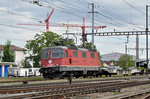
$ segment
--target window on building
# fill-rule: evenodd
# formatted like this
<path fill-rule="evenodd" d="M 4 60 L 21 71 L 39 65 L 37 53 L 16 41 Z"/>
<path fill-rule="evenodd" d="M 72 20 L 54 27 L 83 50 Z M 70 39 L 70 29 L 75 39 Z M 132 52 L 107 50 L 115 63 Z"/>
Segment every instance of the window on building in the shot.
<path fill-rule="evenodd" d="M 94 53 L 90 53 L 91 58 L 94 58 Z"/>
<path fill-rule="evenodd" d="M 86 52 L 82 52 L 82 58 L 86 58 Z"/>
<path fill-rule="evenodd" d="M 77 52 L 78 51 L 73 51 L 73 57 L 78 57 Z"/>

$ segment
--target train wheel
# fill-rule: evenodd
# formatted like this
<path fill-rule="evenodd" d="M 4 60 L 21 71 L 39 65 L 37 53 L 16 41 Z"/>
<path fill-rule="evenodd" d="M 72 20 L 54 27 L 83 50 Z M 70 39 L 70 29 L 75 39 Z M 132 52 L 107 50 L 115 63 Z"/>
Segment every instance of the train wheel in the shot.
<path fill-rule="evenodd" d="M 109 74 L 109 77 L 111 77 L 111 74 Z"/>
<path fill-rule="evenodd" d="M 99 76 L 102 77 L 102 75 Z"/>

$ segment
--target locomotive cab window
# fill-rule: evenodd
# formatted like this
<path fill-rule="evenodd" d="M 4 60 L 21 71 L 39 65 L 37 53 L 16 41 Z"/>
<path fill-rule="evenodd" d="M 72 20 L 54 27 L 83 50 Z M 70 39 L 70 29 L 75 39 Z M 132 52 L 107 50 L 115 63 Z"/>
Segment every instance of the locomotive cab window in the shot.
<path fill-rule="evenodd" d="M 90 53 L 91 58 L 94 58 L 94 53 Z"/>
<path fill-rule="evenodd" d="M 82 58 L 86 58 L 86 52 L 82 52 Z"/>
<path fill-rule="evenodd" d="M 78 57 L 77 51 L 73 51 L 73 57 Z"/>
<path fill-rule="evenodd" d="M 53 49 L 52 52 L 52 58 L 59 58 L 64 57 L 64 50 L 62 49 Z"/>
<path fill-rule="evenodd" d="M 48 49 L 44 49 L 43 51 L 42 49 L 42 59 L 48 59 L 49 57 L 49 50 Z"/>
<path fill-rule="evenodd" d="M 68 58 L 68 50 L 66 50 L 66 58 Z"/>

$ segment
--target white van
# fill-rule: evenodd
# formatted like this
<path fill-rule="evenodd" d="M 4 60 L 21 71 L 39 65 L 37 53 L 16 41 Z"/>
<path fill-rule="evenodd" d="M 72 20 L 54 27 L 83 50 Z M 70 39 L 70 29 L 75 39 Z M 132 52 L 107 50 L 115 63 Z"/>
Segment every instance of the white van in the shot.
<path fill-rule="evenodd" d="M 17 77 L 28 77 L 28 68 L 24 68 L 14 67 L 8 67 L 8 76 Z"/>
<path fill-rule="evenodd" d="M 39 71 L 40 68 L 29 68 L 29 76 L 40 76 L 41 75 Z"/>

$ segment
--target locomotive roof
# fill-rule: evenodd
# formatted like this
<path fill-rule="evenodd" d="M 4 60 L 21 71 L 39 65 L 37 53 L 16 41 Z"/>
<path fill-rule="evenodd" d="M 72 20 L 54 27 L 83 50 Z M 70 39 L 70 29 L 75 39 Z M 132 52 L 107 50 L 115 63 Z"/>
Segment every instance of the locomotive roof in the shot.
<path fill-rule="evenodd" d="M 42 49 L 51 49 L 60 48 L 67 49 L 69 47 L 65 46 L 56 46 L 52 47 L 46 47 Z"/>
<path fill-rule="evenodd" d="M 94 50 L 90 50 L 86 48 L 84 48 L 73 46 L 56 46 L 52 47 L 46 47 L 42 49 L 53 49 L 58 48 L 67 49 L 71 49 L 83 51 L 91 51 L 92 52 Z M 95 50 L 94 52 L 96 52 Z"/>

